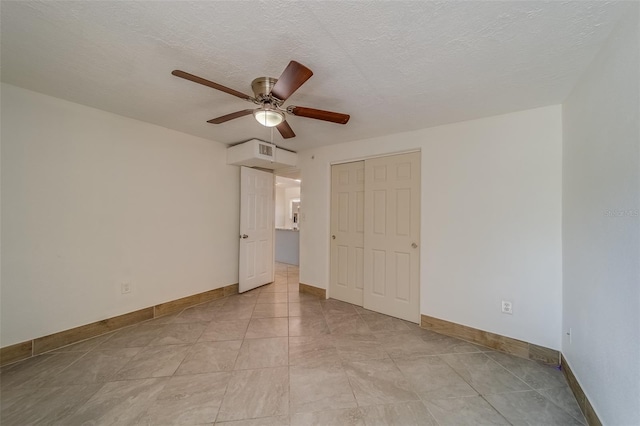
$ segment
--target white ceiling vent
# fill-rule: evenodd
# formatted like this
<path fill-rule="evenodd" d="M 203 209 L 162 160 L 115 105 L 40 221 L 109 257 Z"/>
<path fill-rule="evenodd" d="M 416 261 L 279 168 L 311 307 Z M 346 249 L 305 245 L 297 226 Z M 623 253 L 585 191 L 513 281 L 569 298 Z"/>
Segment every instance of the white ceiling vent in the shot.
<path fill-rule="evenodd" d="M 227 164 L 238 165 L 252 167 L 259 167 L 273 170 L 288 167 L 296 166 L 297 162 L 297 154 L 289 151 L 278 148 L 272 144 L 255 139 L 253 139 L 244 143 L 230 147 L 227 151 Z"/>

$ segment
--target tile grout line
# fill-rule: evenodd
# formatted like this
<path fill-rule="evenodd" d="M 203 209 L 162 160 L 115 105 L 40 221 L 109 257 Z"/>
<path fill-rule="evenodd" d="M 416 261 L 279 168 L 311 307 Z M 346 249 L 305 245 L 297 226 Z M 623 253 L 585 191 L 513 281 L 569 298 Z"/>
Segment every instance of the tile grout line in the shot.
<path fill-rule="evenodd" d="M 387 353 L 390 359 L 391 359 L 403 378 L 407 381 L 412 390 L 416 395 L 418 397 L 418 401 L 422 404 L 435 422 L 437 426 L 442 426 L 440 422 L 436 418 L 425 402 L 425 401 L 420 395 L 420 394 L 410 381 L 408 379 L 404 372 L 398 367 L 397 363 L 397 359 L 393 358 Z M 455 370 L 451 369 L 456 373 Z"/>
<path fill-rule="evenodd" d="M 497 407 L 496 407 L 487 400 L 483 394 L 479 394 L 480 397 L 494 410 L 505 420 L 508 424 L 513 426 L 513 423 L 507 419 L 505 415 L 501 412 L 499 411 Z"/>
<path fill-rule="evenodd" d="M 108 382 L 106 382 L 101 385 L 103 386 L 97 387 L 97 388 L 86 401 L 79 405 L 74 409 L 67 413 L 60 419 L 56 419 L 56 421 L 63 420 L 68 417 L 75 415 L 82 408 L 90 402 L 95 396 L 99 392 L 105 387 Z"/>
<path fill-rule="evenodd" d="M 468 397 L 479 397 L 483 400 L 507 422 L 508 424 L 513 425 L 501 412 L 488 401 L 486 399 L 483 394 L 460 374 L 460 372 L 451 365 L 442 355 L 465 355 L 458 353 L 447 353 L 445 354 L 437 354 L 438 358 L 448 366 L 453 372 L 455 374 L 472 389 L 478 394 L 476 395 L 465 396 L 461 398 Z M 483 352 L 471 352 L 474 353 L 481 353 L 487 358 L 494 362 L 497 362 L 489 357 Z"/>
<path fill-rule="evenodd" d="M 527 383 L 521 378 L 519 376 L 497 361 L 485 354 L 486 357 L 502 368 L 523 383 L 530 389 L 528 390 L 535 390 L 534 388 Z"/>
<path fill-rule="evenodd" d="M 499 365 L 503 368 L 528 386 L 531 390 L 515 391 L 509 393 L 527 392 L 534 391 L 547 401 L 551 403 L 558 408 L 576 420 L 582 423 L 581 419 L 576 419 L 571 413 L 567 412 L 564 408 L 559 406 L 555 402 L 539 392 L 540 389 L 535 388 L 527 383 L 514 372 L 513 372 L 499 362 L 500 361 L 494 360 L 492 357 L 486 356 L 490 359 Z M 537 361 L 529 359 L 525 359 L 526 361 L 533 362 L 537 363 Z M 552 388 L 543 388 L 546 389 L 554 389 Z M 515 356 L 514 354 L 510 356 Z M 566 382 L 566 379 L 563 380 Z"/>
<path fill-rule="evenodd" d="M 569 412 L 564 408 L 557 404 L 551 399 L 541 393 L 540 390 L 546 390 L 555 389 L 553 388 L 546 388 L 542 389 L 534 389 L 540 396 L 544 398 L 550 402 L 558 408 L 567 414 L 572 418 L 580 423 L 584 425 L 586 425 L 586 423 L 582 421 L 583 420 L 577 418 Z M 586 422 L 586 418 L 583 414 L 584 419 Z M 569 391 L 571 392 L 570 389 L 569 387 Z M 554 388 L 557 389 L 559 388 Z M 580 411 L 582 414 L 581 410 Z"/>
<path fill-rule="evenodd" d="M 534 388 L 527 383 L 521 378 L 513 372 L 499 362 L 490 357 L 483 352 L 480 352 L 483 354 L 489 359 L 496 364 L 526 385 L 530 389 L 518 390 L 520 391 L 503 392 L 492 394 L 485 394 L 481 393 L 470 383 L 465 380 L 478 394 L 481 398 L 487 402 L 490 406 L 511 424 L 512 424 L 498 408 L 493 405 L 490 401 L 485 398 L 485 395 L 500 395 L 518 393 L 531 392 L 535 392 L 548 401 L 554 403 L 543 395 L 539 393 L 537 389 Z M 574 419 L 576 419 L 568 413 L 560 407 L 557 407 Z M 444 362 L 446 363 L 459 375 L 457 371 L 443 359 Z M 527 361 L 536 362 L 533 360 L 529 360 Z M 556 406 L 556 404 L 552 404 Z"/>
<path fill-rule="evenodd" d="M 287 360 L 287 385 L 288 394 L 287 415 L 290 423 L 292 413 L 291 404 L 291 375 L 290 352 L 290 343 L 289 314 L 289 284 L 288 267 L 286 268 L 287 276 L 286 280 L 287 290 L 287 327 L 287 354 L 286 352 Z"/>
<path fill-rule="evenodd" d="M 220 400 L 220 404 L 217 411 L 216 416 L 212 424 L 216 424 L 219 414 L 228 392 L 229 385 L 233 377 L 235 371 L 246 371 L 244 370 L 236 370 L 235 367 L 238 361 L 239 356 L 245 341 L 245 337 L 248 330 L 249 325 L 251 321 L 251 317 L 250 317 L 245 328 L 241 344 L 233 364 L 232 368 L 229 372 L 230 376 L 229 380 L 226 385 L 224 393 Z M 256 297 L 256 301 L 262 291 L 262 289 L 258 289 L 258 292 Z M 254 303 L 254 307 L 251 316 L 252 316 L 255 309 L 256 303 Z"/>

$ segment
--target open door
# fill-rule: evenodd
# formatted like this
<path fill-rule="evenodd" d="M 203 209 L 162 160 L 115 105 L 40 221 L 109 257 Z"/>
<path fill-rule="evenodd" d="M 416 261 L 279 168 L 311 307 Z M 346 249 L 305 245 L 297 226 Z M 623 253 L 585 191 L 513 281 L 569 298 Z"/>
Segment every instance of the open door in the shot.
<path fill-rule="evenodd" d="M 274 197 L 274 174 L 246 167 L 241 167 L 241 190 L 240 223 L 239 279 L 239 292 L 244 292 L 273 281 L 274 277 L 274 212 L 275 208 Z"/>

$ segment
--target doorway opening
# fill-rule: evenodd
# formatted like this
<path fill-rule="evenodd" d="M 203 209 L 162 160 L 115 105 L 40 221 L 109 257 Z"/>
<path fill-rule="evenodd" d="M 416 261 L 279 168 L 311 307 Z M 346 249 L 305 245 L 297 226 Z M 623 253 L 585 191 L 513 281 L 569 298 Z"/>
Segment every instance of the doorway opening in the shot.
<path fill-rule="evenodd" d="M 302 209 L 300 196 L 301 188 L 301 181 L 299 178 L 299 170 L 296 174 L 289 173 L 287 176 L 276 175 L 275 180 L 275 211 L 274 215 L 275 233 L 275 262 L 299 267 L 299 233 L 301 222 Z"/>

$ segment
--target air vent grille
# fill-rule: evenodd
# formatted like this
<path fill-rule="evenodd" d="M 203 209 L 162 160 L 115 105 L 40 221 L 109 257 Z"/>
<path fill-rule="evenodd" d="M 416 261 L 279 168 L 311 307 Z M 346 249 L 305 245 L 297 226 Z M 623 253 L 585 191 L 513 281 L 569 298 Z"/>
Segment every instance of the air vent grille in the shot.
<path fill-rule="evenodd" d="M 276 169 L 296 166 L 297 162 L 297 154 L 292 152 L 281 149 L 272 144 L 255 139 L 253 139 L 244 143 L 228 148 L 227 153 L 227 164 L 230 164 L 271 169 Z"/>
<path fill-rule="evenodd" d="M 269 145 L 261 144 L 259 144 L 259 154 L 271 157 L 273 157 L 273 147 Z"/>

